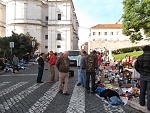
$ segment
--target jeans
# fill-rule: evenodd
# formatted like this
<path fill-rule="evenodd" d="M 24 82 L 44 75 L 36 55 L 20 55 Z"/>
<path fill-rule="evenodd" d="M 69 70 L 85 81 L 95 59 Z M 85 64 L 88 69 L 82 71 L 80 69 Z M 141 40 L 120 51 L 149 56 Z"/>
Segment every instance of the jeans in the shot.
<path fill-rule="evenodd" d="M 95 92 L 95 77 L 96 73 L 94 72 L 87 72 L 86 75 L 86 89 L 89 90 L 90 90 L 89 81 L 90 83 L 90 78 L 91 76 L 92 86 L 92 91 Z"/>
<path fill-rule="evenodd" d="M 98 64 L 98 74 L 102 72 L 102 70 L 100 68 L 101 64 Z"/>
<path fill-rule="evenodd" d="M 15 72 L 15 70 L 19 71 L 18 65 L 13 65 L 13 72 Z"/>
<path fill-rule="evenodd" d="M 80 72 L 81 79 L 81 83 L 83 87 L 86 87 L 86 70 L 81 69 L 81 74 Z"/>
<path fill-rule="evenodd" d="M 140 101 L 139 102 L 141 106 L 144 106 L 145 104 L 145 100 L 146 90 L 147 92 L 147 108 L 150 112 L 150 75 L 145 76 L 141 75 L 140 78 Z"/>
<path fill-rule="evenodd" d="M 38 66 L 38 74 L 37 79 L 37 83 L 40 82 L 41 82 L 43 74 L 44 67 Z"/>
<path fill-rule="evenodd" d="M 81 83 L 81 69 L 78 69 L 78 83 Z"/>

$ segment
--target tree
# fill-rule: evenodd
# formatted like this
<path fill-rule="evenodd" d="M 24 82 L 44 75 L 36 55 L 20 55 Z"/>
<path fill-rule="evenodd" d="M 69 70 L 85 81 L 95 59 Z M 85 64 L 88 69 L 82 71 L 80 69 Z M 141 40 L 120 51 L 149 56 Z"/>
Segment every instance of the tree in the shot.
<path fill-rule="evenodd" d="M 150 0 L 124 0 L 123 2 L 124 8 L 123 6 L 124 14 L 122 15 L 123 21 L 123 34 L 127 36 L 130 36 L 130 39 L 133 44 L 135 41 L 139 41 L 143 39 L 141 34 L 140 30 L 144 30 L 144 32 L 147 38 L 148 37 L 150 36 Z"/>
<path fill-rule="evenodd" d="M 16 55 L 20 58 L 24 58 L 22 57 L 28 53 L 30 54 L 33 50 L 32 45 L 32 41 L 34 38 L 35 42 L 35 46 L 34 50 L 36 51 L 38 48 L 39 44 L 36 39 L 29 35 L 29 33 L 23 34 L 24 33 L 19 34 L 12 32 L 12 35 L 8 37 L 4 37 L 0 38 L 0 42 L 3 42 L 1 43 L 0 44 L 1 52 L 3 52 L 4 56 L 4 57 L 8 58 L 9 55 L 10 57 L 10 49 L 9 44 L 10 42 L 14 42 L 13 54 L 18 54 Z"/>

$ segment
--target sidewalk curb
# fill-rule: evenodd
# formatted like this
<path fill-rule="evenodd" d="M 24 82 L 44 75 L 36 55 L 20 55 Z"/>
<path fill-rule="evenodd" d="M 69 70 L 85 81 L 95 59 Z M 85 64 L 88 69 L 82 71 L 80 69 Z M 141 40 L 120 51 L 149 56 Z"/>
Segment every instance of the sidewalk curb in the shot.
<path fill-rule="evenodd" d="M 143 112 L 144 113 L 149 113 L 150 111 L 147 110 L 147 106 L 142 106 L 138 103 L 128 100 L 128 105 L 135 109 L 136 109 Z"/>

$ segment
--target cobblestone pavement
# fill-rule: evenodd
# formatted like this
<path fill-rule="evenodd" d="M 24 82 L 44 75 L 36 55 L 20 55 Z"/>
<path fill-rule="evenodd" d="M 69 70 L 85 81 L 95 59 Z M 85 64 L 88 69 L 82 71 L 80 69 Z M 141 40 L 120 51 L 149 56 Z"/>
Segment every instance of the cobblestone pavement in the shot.
<path fill-rule="evenodd" d="M 58 82 L 57 69 L 56 72 L 56 79 L 54 83 L 50 83 L 46 81 L 48 81 L 50 77 L 49 66 L 50 65 L 46 64 L 44 73 L 43 78 L 44 83 L 38 84 L 36 83 L 37 71 L 37 65 L 32 65 L 28 68 L 24 70 L 22 70 L 18 73 L 14 74 L 10 73 L 5 73 L 0 75 L 0 113 L 143 113 L 140 111 L 138 111 L 134 109 L 129 106 L 115 107 L 113 107 L 109 105 L 100 99 L 95 95 L 94 94 L 86 93 L 84 88 L 81 86 L 76 86 L 77 82 L 77 68 L 75 67 L 71 67 L 71 69 L 75 71 L 75 76 L 70 78 L 69 79 L 69 84 L 68 91 L 71 95 L 67 96 L 60 94 L 57 89 Z"/>

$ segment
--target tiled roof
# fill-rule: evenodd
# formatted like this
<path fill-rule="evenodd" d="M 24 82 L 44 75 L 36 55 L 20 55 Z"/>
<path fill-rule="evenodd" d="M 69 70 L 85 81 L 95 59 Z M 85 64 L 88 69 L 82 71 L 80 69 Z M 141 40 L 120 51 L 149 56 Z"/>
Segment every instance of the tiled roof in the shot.
<path fill-rule="evenodd" d="M 97 29 L 102 28 L 104 29 L 105 27 L 106 29 L 111 28 L 109 29 L 118 28 L 122 28 L 122 24 L 98 24 L 98 25 L 91 27 L 95 29 L 99 28 Z"/>

